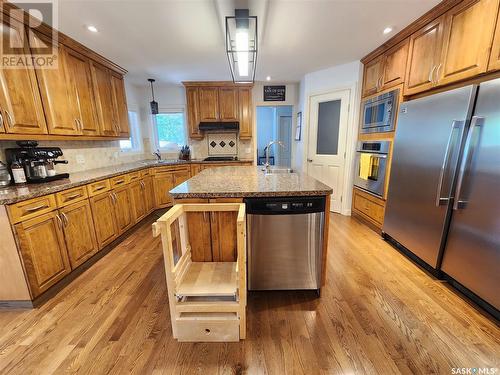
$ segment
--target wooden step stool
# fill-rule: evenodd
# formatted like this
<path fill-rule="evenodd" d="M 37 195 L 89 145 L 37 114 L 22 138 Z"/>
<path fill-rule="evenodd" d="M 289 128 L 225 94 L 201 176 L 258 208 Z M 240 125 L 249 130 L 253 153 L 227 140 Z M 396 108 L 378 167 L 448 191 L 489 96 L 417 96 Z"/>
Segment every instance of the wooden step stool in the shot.
<path fill-rule="evenodd" d="M 238 203 L 218 203 L 216 204 L 177 204 L 153 224 L 153 233 L 155 237 L 161 234 L 173 336 L 179 341 L 200 342 L 217 341 L 221 342 L 238 341 L 246 337 L 246 226 L 245 205 Z M 188 241 L 188 221 L 185 213 L 194 212 L 237 212 L 237 262 L 191 262 L 191 248 Z"/>

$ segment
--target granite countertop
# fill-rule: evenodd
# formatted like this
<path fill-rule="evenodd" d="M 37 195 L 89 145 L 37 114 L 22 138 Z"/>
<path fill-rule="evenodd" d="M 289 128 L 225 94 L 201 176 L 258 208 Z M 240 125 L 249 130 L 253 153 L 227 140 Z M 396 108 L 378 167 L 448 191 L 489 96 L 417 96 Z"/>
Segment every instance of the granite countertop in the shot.
<path fill-rule="evenodd" d="M 207 162 L 200 160 L 193 160 L 189 161 L 179 160 L 163 160 L 159 162 L 156 160 L 144 160 L 112 166 L 73 173 L 70 173 L 70 178 L 53 181 L 46 183 L 34 184 L 12 185 L 4 188 L 0 188 L 0 205 L 10 204 L 29 199 L 49 194 L 90 183 L 126 173 L 157 166 L 189 165 L 195 163 L 205 163 L 216 164 L 220 162 L 214 161 Z M 226 161 L 221 163 L 235 163 L 249 161 L 247 160 L 240 160 L 236 161 Z"/>
<path fill-rule="evenodd" d="M 170 193 L 174 199 L 199 198 L 213 198 L 230 197 L 234 198 L 251 197 L 296 196 L 302 196 L 327 195 L 333 192 L 330 187 L 313 178 L 301 173 L 281 174 L 272 174 L 266 175 L 261 166 L 244 166 L 236 167 L 226 166 L 214 169 L 207 169 L 171 190 Z"/>

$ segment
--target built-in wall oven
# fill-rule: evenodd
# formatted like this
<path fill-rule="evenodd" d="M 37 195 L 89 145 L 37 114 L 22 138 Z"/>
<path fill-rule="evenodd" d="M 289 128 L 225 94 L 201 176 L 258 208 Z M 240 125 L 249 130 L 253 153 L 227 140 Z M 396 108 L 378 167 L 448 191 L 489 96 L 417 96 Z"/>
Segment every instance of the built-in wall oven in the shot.
<path fill-rule="evenodd" d="M 356 156 L 356 162 L 354 182 L 355 186 L 383 198 L 385 183 L 387 175 L 387 167 L 388 159 L 391 143 L 390 141 L 361 141 L 357 143 Z"/>
<path fill-rule="evenodd" d="M 399 89 L 395 89 L 395 90 L 364 100 L 362 106 L 363 113 L 362 114 L 362 120 L 360 126 L 360 132 L 363 133 L 386 132 L 393 131 L 395 127 L 395 121 L 398 103 Z"/>

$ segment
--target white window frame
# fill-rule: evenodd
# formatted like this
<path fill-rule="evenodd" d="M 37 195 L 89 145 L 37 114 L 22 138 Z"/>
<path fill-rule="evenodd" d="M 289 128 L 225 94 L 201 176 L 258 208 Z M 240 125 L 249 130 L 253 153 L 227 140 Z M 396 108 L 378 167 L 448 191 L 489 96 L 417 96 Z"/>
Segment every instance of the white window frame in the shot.
<path fill-rule="evenodd" d="M 132 154 L 136 153 L 138 154 L 143 152 L 143 144 L 142 140 L 140 118 L 139 111 L 134 108 L 129 108 L 128 113 L 129 119 L 130 139 L 132 146 L 131 148 L 122 148 L 121 143 L 120 144 L 120 149 L 122 153 Z M 130 118 L 130 113 L 135 113 L 136 119 L 135 123 L 132 122 Z"/>
<path fill-rule="evenodd" d="M 176 147 L 160 147 L 159 144 L 158 134 L 157 130 L 156 117 L 155 115 L 151 115 L 152 129 L 152 137 L 153 141 L 151 145 L 152 147 L 152 151 L 160 150 L 161 152 L 170 153 L 175 153 L 179 152 L 181 146 L 177 145 Z M 184 132 L 185 136 L 184 140 L 184 144 L 188 144 L 188 137 L 187 128 L 185 106 L 181 106 L 177 107 L 173 107 L 159 108 L 159 114 L 178 113 L 183 113 Z"/>

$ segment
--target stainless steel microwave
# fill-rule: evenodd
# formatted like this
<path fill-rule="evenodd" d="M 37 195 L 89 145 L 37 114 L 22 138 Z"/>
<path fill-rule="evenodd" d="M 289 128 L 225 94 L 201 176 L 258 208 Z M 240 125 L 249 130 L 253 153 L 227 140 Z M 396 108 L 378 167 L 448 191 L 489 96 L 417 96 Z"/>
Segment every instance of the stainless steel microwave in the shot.
<path fill-rule="evenodd" d="M 368 99 L 363 102 L 362 109 L 363 110 L 360 131 L 362 133 L 386 132 L 393 131 L 395 127 L 395 121 L 398 103 L 399 89 L 397 89 Z"/>

